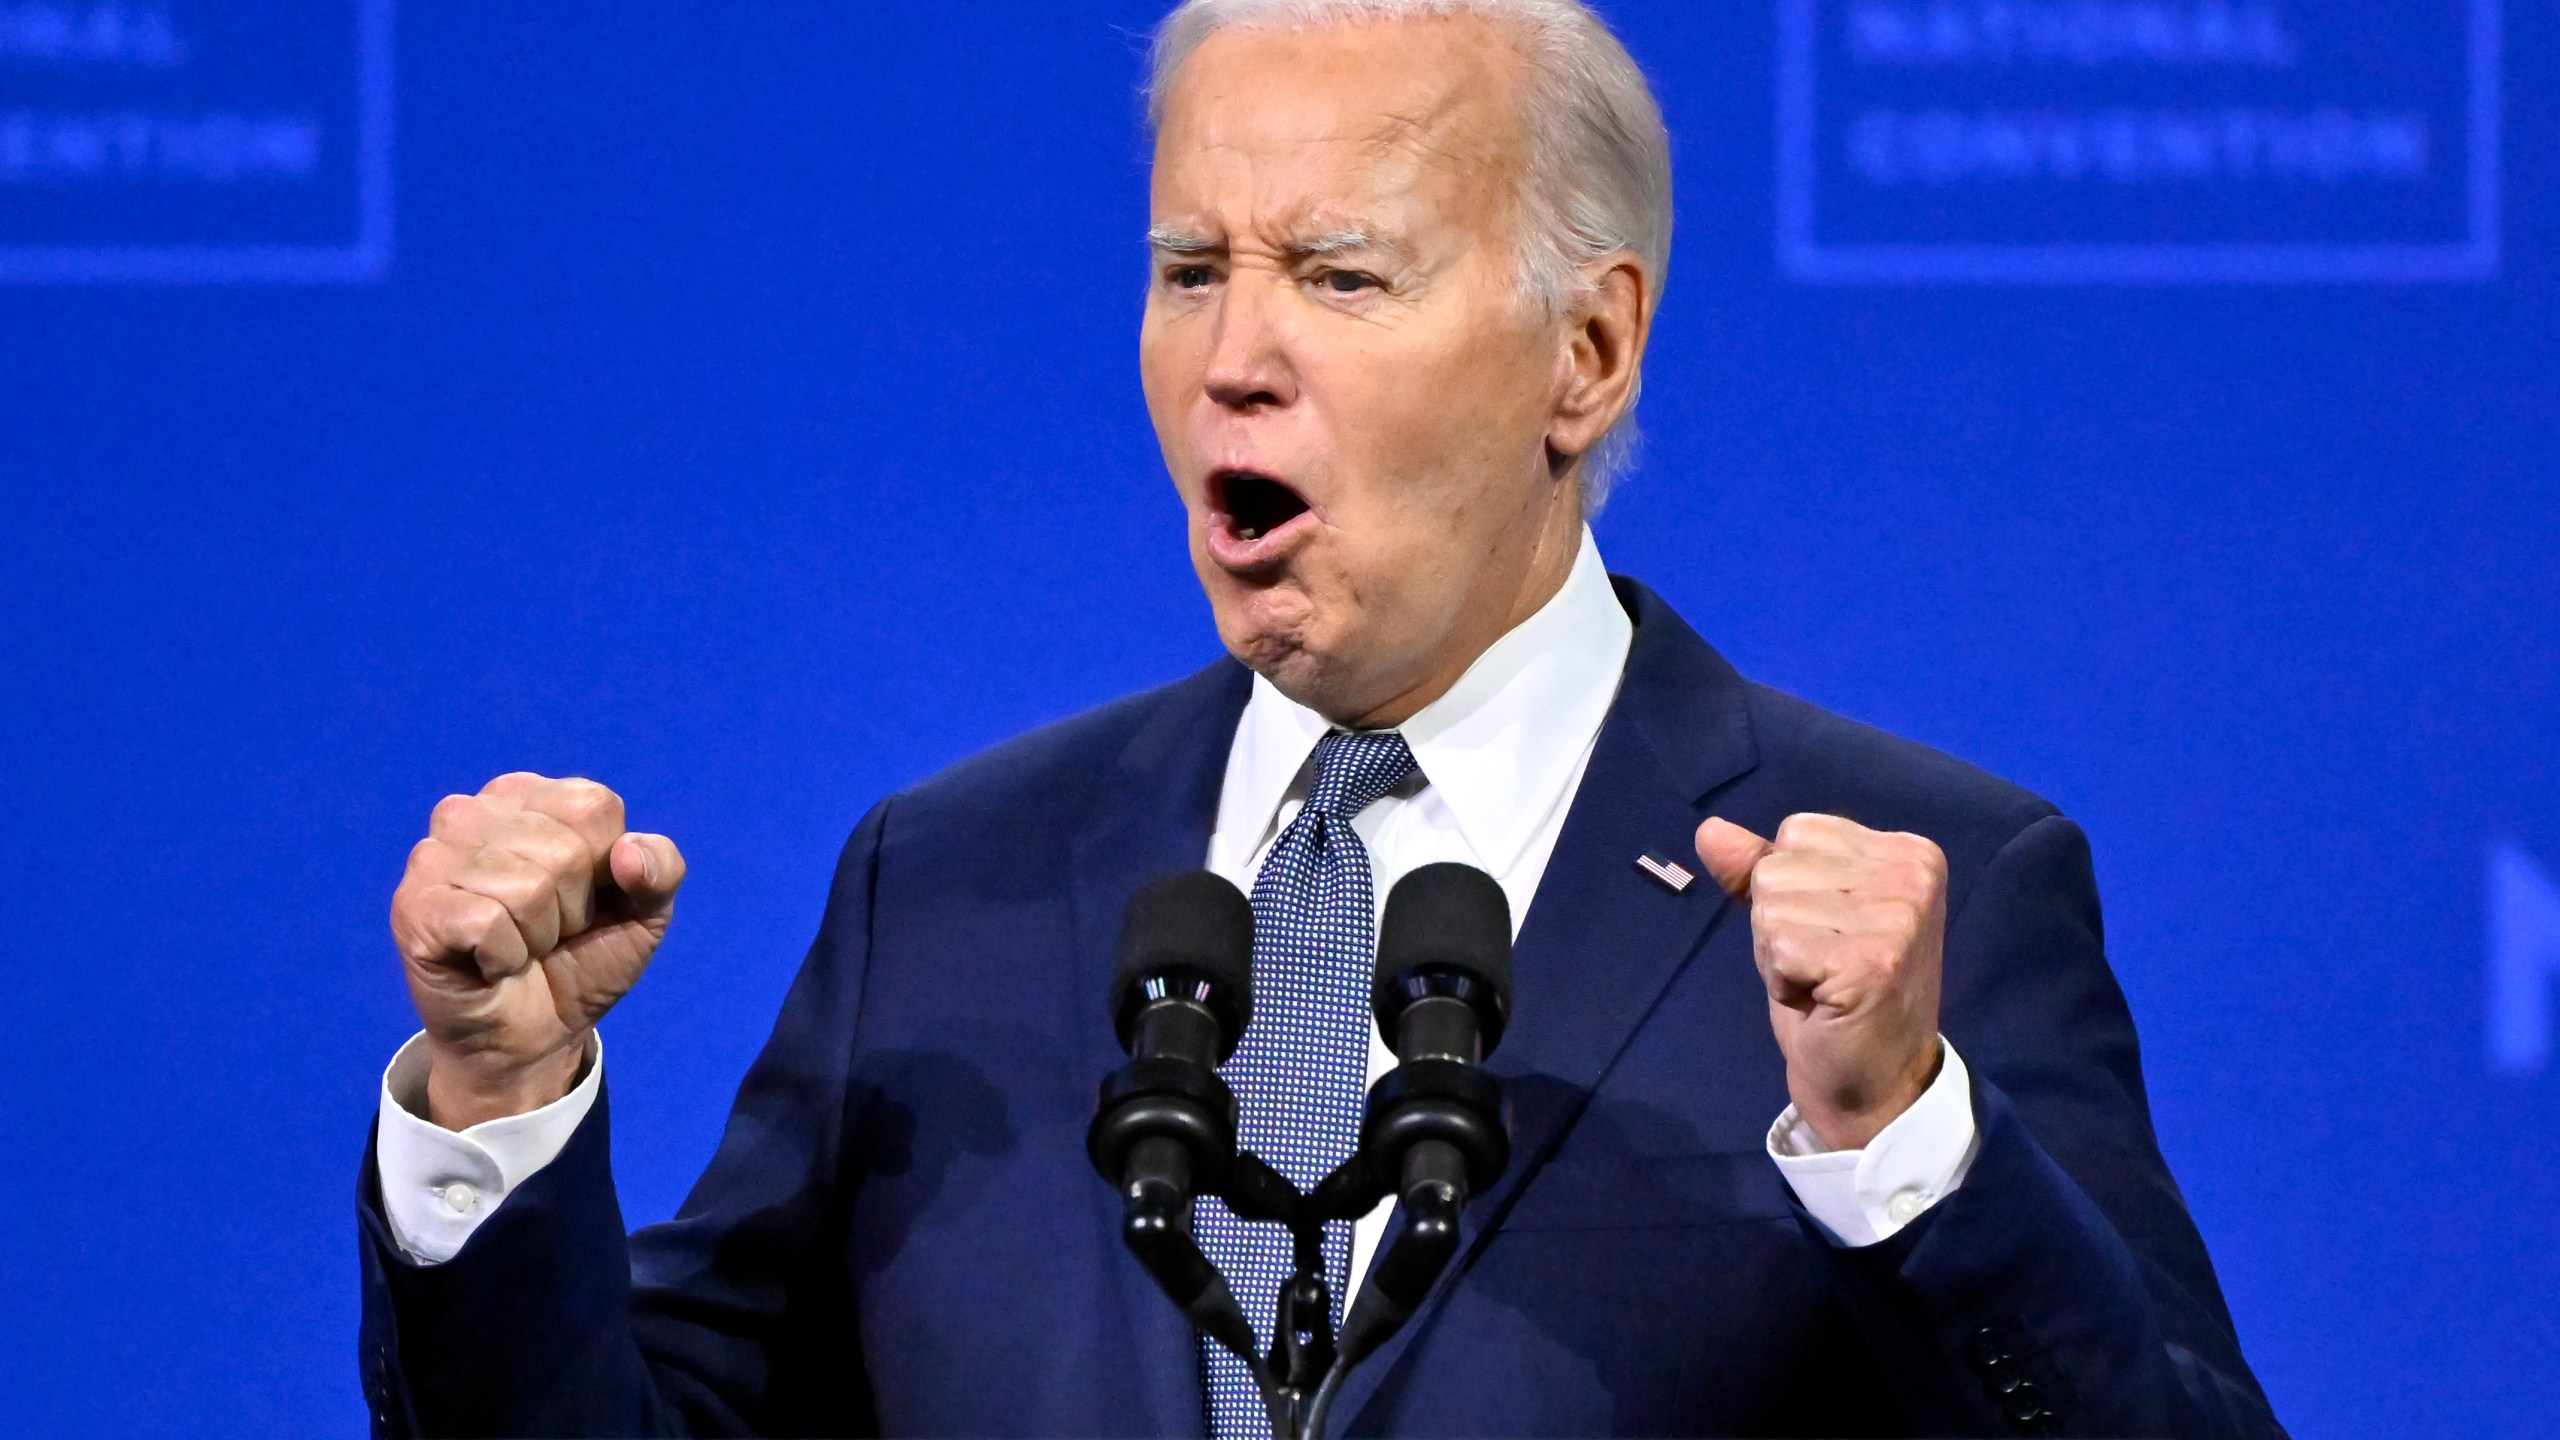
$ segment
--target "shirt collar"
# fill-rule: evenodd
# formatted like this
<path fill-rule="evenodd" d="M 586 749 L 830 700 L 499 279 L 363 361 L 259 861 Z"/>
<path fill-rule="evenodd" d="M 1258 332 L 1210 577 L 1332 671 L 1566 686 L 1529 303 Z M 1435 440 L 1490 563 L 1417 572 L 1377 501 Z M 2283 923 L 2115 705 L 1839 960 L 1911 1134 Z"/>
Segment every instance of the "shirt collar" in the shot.
<path fill-rule="evenodd" d="M 1558 806 L 1562 805 L 1614 698 L 1632 640 L 1633 624 L 1616 598 L 1592 535 L 1585 526 L 1577 557 L 1563 587 L 1542 608 L 1491 645 L 1448 691 L 1399 727 L 1425 779 L 1441 796 L 1469 847 L 1497 875 L 1507 871 Z M 1267 835 L 1271 821 L 1331 724 L 1257 676 L 1239 727 L 1222 797 L 1219 830 L 1238 837 Z"/>

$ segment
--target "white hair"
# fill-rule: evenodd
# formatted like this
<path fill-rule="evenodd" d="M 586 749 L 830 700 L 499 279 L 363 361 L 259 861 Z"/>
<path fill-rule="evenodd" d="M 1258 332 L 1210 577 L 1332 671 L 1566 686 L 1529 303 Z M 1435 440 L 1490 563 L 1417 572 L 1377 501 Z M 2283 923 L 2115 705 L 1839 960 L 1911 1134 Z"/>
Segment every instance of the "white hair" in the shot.
<path fill-rule="evenodd" d="M 1520 281 L 1527 296 L 1557 315 L 1590 292 L 1586 266 L 1623 249 L 1644 261 L 1655 303 L 1667 273 L 1672 227 L 1672 189 L 1668 134 L 1648 83 L 1628 52 L 1583 0 L 1183 0 L 1156 32 L 1147 108 L 1150 127 L 1159 127 L 1175 72 L 1212 33 L 1233 26 L 1304 28 L 1349 22 L 1466 13 L 1496 18 L 1517 27 L 1525 61 L 1524 110 L 1532 150 L 1523 183 Z M 1628 413 L 1583 460 L 1581 481 L 1586 511 L 1597 514 L 1613 482 L 1632 460 L 1637 438 L 1631 399 Z"/>

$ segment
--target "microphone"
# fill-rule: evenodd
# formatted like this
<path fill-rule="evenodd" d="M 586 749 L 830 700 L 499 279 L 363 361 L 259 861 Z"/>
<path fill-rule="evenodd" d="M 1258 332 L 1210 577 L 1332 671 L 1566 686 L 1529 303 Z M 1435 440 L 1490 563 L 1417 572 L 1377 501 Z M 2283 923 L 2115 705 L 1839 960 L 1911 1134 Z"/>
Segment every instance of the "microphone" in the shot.
<path fill-rule="evenodd" d="M 1507 1026 L 1511 980 L 1511 928 L 1506 894 L 1487 872 L 1461 863 L 1437 863 L 1412 870 L 1391 891 L 1380 928 L 1372 1003 L 1376 1021 L 1401 1061 L 1432 1057 L 1474 1064 L 1494 1053 Z"/>
<path fill-rule="evenodd" d="M 1343 1372 L 1371 1353 L 1412 1316 L 1457 1249 L 1460 1214 L 1469 1196 L 1493 1185 L 1508 1164 L 1508 1139 L 1499 1080 L 1480 1066 L 1497 1048 L 1508 1025 L 1511 981 L 1511 928 L 1507 897 L 1496 880 L 1473 866 L 1445 862 L 1414 869 L 1391 890 L 1379 930 L 1372 1009 L 1401 1063 L 1372 1089 L 1360 1152 L 1368 1171 L 1397 1194 L 1404 1226 L 1374 1263 L 1342 1327 L 1337 1370 Z"/>
<path fill-rule="evenodd" d="M 1197 1328 L 1241 1356 L 1253 1357 L 1257 1340 L 1224 1279 L 1199 1249 L 1190 1232 L 1190 1209 L 1197 1193 L 1218 1193 L 1236 1159 L 1237 1101 L 1214 1069 L 1231 1055 L 1250 1019 L 1253 917 L 1249 901 L 1233 884 L 1202 870 L 1163 878 L 1143 888 L 1125 910 L 1119 961 L 1108 992 L 1116 1036 L 1132 1060 L 1104 1080 L 1087 1140 L 1089 1159 L 1123 1197 L 1123 1242 Z"/>
<path fill-rule="evenodd" d="M 1205 870 L 1164 877 L 1143 888 L 1124 911 L 1120 956 L 1109 990 L 1116 1031 L 1122 1047 L 1136 1059 L 1174 1058 L 1214 1068 L 1230 1056 L 1250 1019 L 1253 917 L 1248 899 L 1226 879 Z"/>

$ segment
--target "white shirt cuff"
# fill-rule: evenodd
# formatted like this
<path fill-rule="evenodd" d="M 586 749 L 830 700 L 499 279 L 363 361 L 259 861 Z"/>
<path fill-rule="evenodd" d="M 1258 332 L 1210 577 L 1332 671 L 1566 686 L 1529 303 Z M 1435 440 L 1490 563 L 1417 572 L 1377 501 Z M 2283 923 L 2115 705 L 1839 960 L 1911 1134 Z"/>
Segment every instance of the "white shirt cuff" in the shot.
<path fill-rule="evenodd" d="M 583 1077 L 568 1096 L 536 1110 L 451 1132 L 425 1119 L 428 1054 L 423 1031 L 402 1047 L 384 1072 L 375 1154 L 384 1210 L 393 1238 L 412 1261 L 424 1265 L 442 1264 L 458 1253 L 483 1221 L 521 1184 L 557 1157 L 601 1093 L 601 1038 L 590 1031 Z"/>
<path fill-rule="evenodd" d="M 1936 1079 L 1912 1106 L 1889 1124 L 1863 1150 L 1830 1150 L 1790 1104 L 1768 1132 L 1767 1149 L 1794 1193 L 1836 1246 L 1861 1247 L 1889 1239 L 1961 1186 L 1978 1149 L 1978 1134 L 1971 1105 L 1968 1070 L 1955 1049 L 1941 1038 L 1943 1063 Z"/>

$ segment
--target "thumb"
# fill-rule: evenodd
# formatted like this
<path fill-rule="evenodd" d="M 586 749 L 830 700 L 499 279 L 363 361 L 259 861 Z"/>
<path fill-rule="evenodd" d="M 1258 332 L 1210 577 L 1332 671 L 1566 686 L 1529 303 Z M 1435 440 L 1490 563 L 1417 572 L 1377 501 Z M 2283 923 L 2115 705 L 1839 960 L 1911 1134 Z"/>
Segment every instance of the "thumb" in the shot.
<path fill-rule="evenodd" d="M 1752 874 L 1758 862 L 1775 848 L 1771 843 L 1748 830 L 1721 818 L 1709 818 L 1696 831 L 1695 846 L 1701 862 L 1722 888 L 1737 899 L 1749 900 Z"/>
<path fill-rule="evenodd" d="M 666 913 L 687 872 L 684 859 L 674 843 L 663 835 L 630 832 L 618 838 L 609 851 L 608 862 L 613 885 L 622 892 L 631 915 L 637 918 L 652 918 Z"/>

